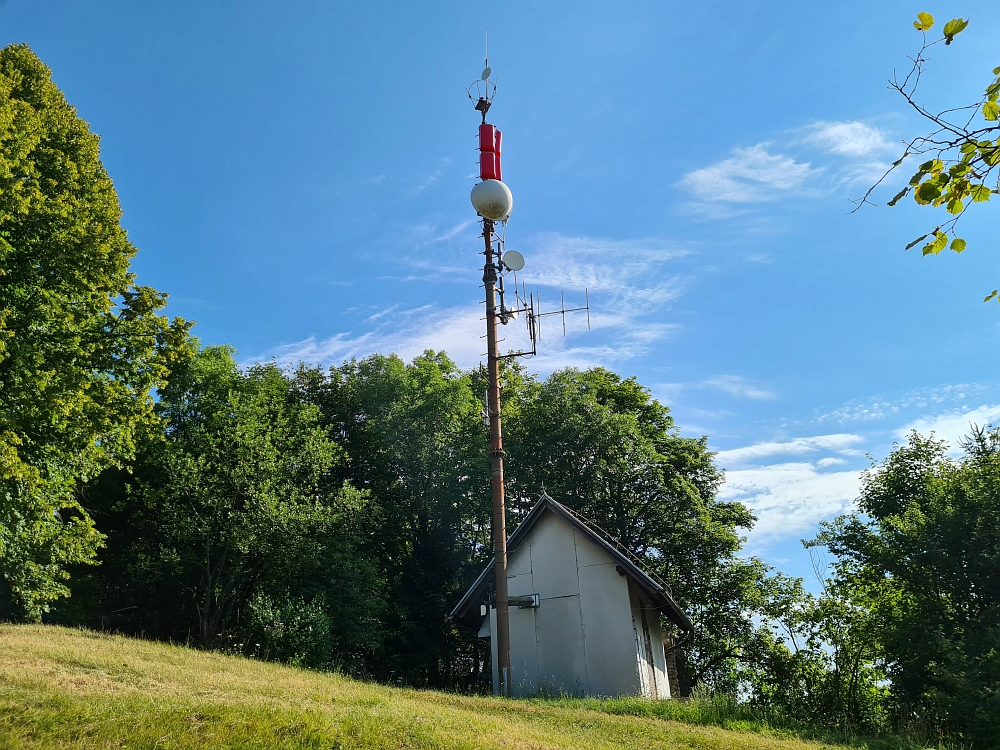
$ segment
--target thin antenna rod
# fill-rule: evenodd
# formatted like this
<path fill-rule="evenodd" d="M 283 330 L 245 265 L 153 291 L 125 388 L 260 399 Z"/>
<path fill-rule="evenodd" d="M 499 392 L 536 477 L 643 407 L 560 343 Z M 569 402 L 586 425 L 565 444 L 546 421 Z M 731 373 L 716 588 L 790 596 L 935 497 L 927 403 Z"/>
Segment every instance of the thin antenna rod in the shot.
<path fill-rule="evenodd" d="M 489 68 L 488 55 L 488 29 L 486 29 L 485 34 L 485 67 Z"/>
<path fill-rule="evenodd" d="M 587 315 L 588 325 L 588 330 L 591 330 L 590 314 L 589 301 L 589 290 L 585 287 L 585 294 Z"/>

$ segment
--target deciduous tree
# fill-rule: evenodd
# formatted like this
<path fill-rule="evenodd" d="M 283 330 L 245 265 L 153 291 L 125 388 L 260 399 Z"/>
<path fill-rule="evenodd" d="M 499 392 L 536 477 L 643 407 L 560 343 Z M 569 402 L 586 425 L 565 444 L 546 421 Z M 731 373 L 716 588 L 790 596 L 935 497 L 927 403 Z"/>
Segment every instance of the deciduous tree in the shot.
<path fill-rule="evenodd" d="M 899 717 L 919 717 L 926 725 L 946 728 L 964 742 L 983 747 L 995 746 L 1000 726 L 1000 574 L 1000 430 L 977 429 L 963 444 L 964 453 L 959 460 L 950 459 L 942 442 L 912 433 L 906 445 L 898 447 L 883 463 L 865 474 L 857 511 L 828 524 L 815 543 L 825 545 L 837 556 L 835 583 L 851 606 L 867 611 L 878 627 L 868 631 L 883 653 Z"/>
<path fill-rule="evenodd" d="M 38 619 L 52 601 L 68 594 L 66 565 L 92 560 L 101 538 L 75 496 L 80 482 L 128 459 L 134 451 L 138 434 L 154 420 L 152 390 L 163 383 L 173 360 L 184 357 L 188 323 L 159 315 L 167 296 L 137 283 L 128 266 L 136 251 L 120 223 L 121 211 L 114 187 L 99 158 L 98 140 L 52 81 L 50 71 L 25 45 L 11 45 L 0 51 L 0 618 Z"/>

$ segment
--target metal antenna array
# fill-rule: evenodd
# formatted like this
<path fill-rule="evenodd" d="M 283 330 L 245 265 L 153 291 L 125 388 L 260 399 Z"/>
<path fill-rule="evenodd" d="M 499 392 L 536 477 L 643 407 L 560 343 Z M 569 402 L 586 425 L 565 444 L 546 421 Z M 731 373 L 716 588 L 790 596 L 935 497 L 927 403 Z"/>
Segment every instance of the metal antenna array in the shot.
<path fill-rule="evenodd" d="M 498 355 L 499 359 L 536 356 L 538 343 L 541 339 L 541 326 L 542 318 L 560 315 L 563 335 L 567 336 L 566 314 L 577 312 L 587 312 L 587 329 L 591 330 L 589 298 L 589 289 L 585 287 L 585 302 L 583 306 L 567 308 L 565 304 L 565 292 L 560 290 L 560 307 L 543 313 L 540 292 L 527 292 L 523 281 L 518 288 L 517 272 L 524 267 L 524 258 L 518 251 L 503 252 L 504 240 L 502 235 L 495 237 L 498 245 L 495 254 L 499 261 L 496 266 L 497 292 L 500 306 L 499 321 L 504 326 L 523 317 L 531 348 Z M 512 307 L 507 305 L 506 276 L 514 276 L 513 292 L 514 296 Z"/>
<path fill-rule="evenodd" d="M 484 421 L 490 430 L 491 488 L 493 505 L 494 583 L 494 604 L 496 611 L 496 631 L 491 635 L 497 647 L 497 671 L 500 694 L 509 697 L 517 676 L 511 672 L 507 575 L 505 492 L 503 469 L 504 450 L 501 416 L 499 364 L 504 359 L 536 355 L 541 333 L 541 318 L 559 315 L 566 335 L 566 313 L 587 311 L 588 331 L 590 327 L 589 290 L 585 290 L 585 306 L 566 308 L 563 293 L 559 310 L 543 312 L 538 292 L 527 293 L 523 283 L 519 291 L 516 274 L 524 267 L 524 258 L 519 252 L 505 250 L 505 230 L 513 205 L 513 196 L 502 180 L 501 159 L 501 131 L 485 121 L 496 93 L 496 83 L 489 66 L 487 33 L 485 68 L 479 78 L 466 89 L 482 119 L 479 129 L 480 181 L 472 189 L 471 200 L 482 222 L 485 260 L 483 275 L 486 311 L 487 367 L 488 380 Z M 500 355 L 497 324 L 505 325 L 523 315 L 532 348 Z M 508 306 L 505 280 L 508 274 L 514 274 L 512 305 Z"/>

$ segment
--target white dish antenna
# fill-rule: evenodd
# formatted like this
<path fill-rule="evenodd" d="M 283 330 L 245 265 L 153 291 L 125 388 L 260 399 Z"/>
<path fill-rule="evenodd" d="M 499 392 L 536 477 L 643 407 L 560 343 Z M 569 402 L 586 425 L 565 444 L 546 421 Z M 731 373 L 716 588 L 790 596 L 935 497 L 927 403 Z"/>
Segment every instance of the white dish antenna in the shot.
<path fill-rule="evenodd" d="M 517 251 L 511 250 L 504 254 L 503 259 L 503 264 L 511 271 L 517 272 L 523 269 L 525 262 L 523 255 Z"/>
<path fill-rule="evenodd" d="M 486 67 L 483 71 L 481 75 L 481 80 L 485 81 L 489 80 L 490 76 L 492 72 L 490 67 Z"/>

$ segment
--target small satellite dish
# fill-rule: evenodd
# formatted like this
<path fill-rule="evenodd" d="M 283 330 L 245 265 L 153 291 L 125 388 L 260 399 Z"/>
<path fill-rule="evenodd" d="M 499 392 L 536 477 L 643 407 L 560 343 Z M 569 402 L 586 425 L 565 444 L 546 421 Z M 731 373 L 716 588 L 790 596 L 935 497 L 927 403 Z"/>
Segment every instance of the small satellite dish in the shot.
<path fill-rule="evenodd" d="M 486 67 L 483 71 L 481 77 L 482 81 L 487 81 L 489 78 L 492 72 L 490 67 Z"/>
<path fill-rule="evenodd" d="M 511 250 L 504 254 L 502 259 L 505 266 L 512 271 L 519 271 L 524 268 L 525 262 L 523 255 L 517 251 Z"/>

